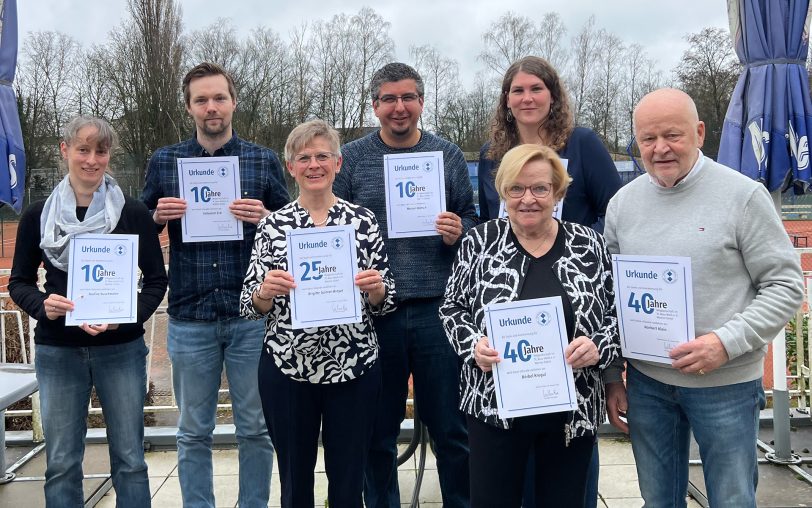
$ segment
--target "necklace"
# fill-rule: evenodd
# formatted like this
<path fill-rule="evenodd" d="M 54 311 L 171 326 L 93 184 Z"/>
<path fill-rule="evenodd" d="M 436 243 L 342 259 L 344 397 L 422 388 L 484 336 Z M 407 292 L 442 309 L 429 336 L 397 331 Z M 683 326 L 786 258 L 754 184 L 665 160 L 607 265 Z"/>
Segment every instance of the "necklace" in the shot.
<path fill-rule="evenodd" d="M 531 249 L 525 247 L 525 249 L 531 256 L 535 256 L 535 253 L 539 251 L 544 246 L 547 244 L 553 232 L 552 230 L 556 226 L 552 226 L 546 233 L 545 231 L 544 237 L 541 241 L 535 248 Z M 514 229 L 514 234 L 516 234 L 517 239 L 522 240 L 521 236 Z M 530 239 L 525 237 L 525 241 Z"/>
<path fill-rule="evenodd" d="M 329 209 L 337 203 L 337 198 L 334 197 L 332 202 L 328 208 L 326 214 L 325 218 L 321 221 L 317 222 L 313 219 L 313 216 L 309 210 L 301 205 L 301 202 L 299 202 L 299 206 L 303 208 L 307 213 L 310 217 L 315 227 L 320 227 L 325 225 L 329 219 Z"/>

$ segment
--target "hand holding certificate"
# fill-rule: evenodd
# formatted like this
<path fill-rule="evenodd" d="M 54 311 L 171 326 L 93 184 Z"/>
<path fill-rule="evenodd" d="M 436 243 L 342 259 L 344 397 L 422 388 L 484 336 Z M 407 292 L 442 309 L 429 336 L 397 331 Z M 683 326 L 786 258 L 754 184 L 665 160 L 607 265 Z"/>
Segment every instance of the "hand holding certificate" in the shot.
<path fill-rule="evenodd" d="M 103 324 L 133 323 L 137 321 L 137 276 L 139 239 L 137 235 L 105 234 L 83 234 L 71 238 L 68 277 L 67 298 L 74 303 L 73 311 L 67 312 L 65 324 L 69 326 L 78 326 L 84 323 Z"/>
<path fill-rule="evenodd" d="M 361 322 L 362 316 L 361 294 L 355 282 L 355 276 L 358 270 L 355 240 L 355 229 L 350 225 L 313 228 L 294 229 L 286 231 L 288 263 L 296 287 L 290 292 L 291 304 L 291 319 L 293 328 L 302 328 Z"/>
<path fill-rule="evenodd" d="M 670 349 L 695 338 L 691 266 L 690 258 L 680 257 L 629 255 L 613 255 L 613 268 L 615 284 L 615 296 L 623 357 L 669 364 L 674 360 L 669 356 Z"/>
<path fill-rule="evenodd" d="M 578 407 L 572 369 L 564 357 L 568 341 L 562 305 L 560 296 L 494 304 L 486 307 L 485 318 L 491 344 L 496 351 L 503 352 L 501 361 L 494 366 L 493 374 L 499 417 L 505 418 L 574 410 Z"/>
<path fill-rule="evenodd" d="M 438 215 L 446 209 L 443 151 L 384 155 L 385 191 L 388 238 L 400 238 L 439 235 L 434 224 Z"/>
<path fill-rule="evenodd" d="M 243 228 L 241 222 L 237 220 L 229 209 L 229 205 L 241 195 L 239 164 L 238 156 L 226 157 L 177 158 L 180 198 L 185 199 L 188 205 L 181 221 L 183 242 L 203 242 L 237 240 L 243 240 Z"/>

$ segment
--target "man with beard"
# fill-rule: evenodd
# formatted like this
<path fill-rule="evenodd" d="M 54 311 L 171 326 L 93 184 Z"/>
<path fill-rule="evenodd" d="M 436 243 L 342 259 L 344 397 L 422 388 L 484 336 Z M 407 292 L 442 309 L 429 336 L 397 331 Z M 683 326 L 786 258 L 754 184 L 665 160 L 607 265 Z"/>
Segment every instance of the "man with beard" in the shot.
<path fill-rule="evenodd" d="M 248 321 L 239 317 L 239 298 L 252 249 L 257 223 L 271 212 L 287 204 L 289 197 L 280 163 L 273 151 L 238 138 L 232 127 L 232 117 L 237 105 L 234 81 L 221 66 L 204 62 L 191 69 L 183 79 L 183 91 L 187 111 L 194 121 L 197 132 L 191 139 L 157 150 L 149 162 L 143 198 L 159 230 L 168 225 L 170 244 L 168 350 L 173 368 L 173 383 L 180 414 L 177 437 L 179 477 L 184 507 L 214 507 L 211 449 L 222 369 L 225 364 L 232 404 L 239 456 L 239 507 L 267 507 L 273 459 L 273 448 L 267 432 L 258 391 L 257 370 L 264 330 L 263 321 Z M 181 220 L 187 209 L 186 201 L 180 198 L 177 159 L 191 157 L 221 157 L 237 156 L 239 160 L 241 196 L 230 204 L 230 213 L 243 224 L 242 241 L 183 242 Z"/>
<path fill-rule="evenodd" d="M 463 153 L 452 143 L 417 127 L 423 108 L 424 82 L 414 69 L 402 63 L 389 63 L 374 73 L 370 88 L 373 110 L 381 125 L 380 129 L 342 147 L 343 161 L 342 170 L 336 177 L 333 188 L 336 196 L 374 211 L 383 232 L 387 231 L 388 216 L 385 204 L 384 155 L 443 151 L 446 209 L 436 216 L 434 226 L 438 235 L 406 238 L 386 238 L 390 264 L 398 292 L 399 302 L 396 311 L 373 320 L 379 341 L 382 376 L 382 390 L 365 475 L 365 501 L 367 507 L 400 507 L 397 477 L 397 438 L 404 415 L 409 374 L 413 376 L 417 411 L 434 441 L 443 506 L 456 508 L 468 506 L 469 493 L 467 433 L 463 414 L 459 409 L 459 358 L 451 347 L 440 322 L 438 311 L 461 236 L 477 222 L 472 197 L 472 190 Z"/>

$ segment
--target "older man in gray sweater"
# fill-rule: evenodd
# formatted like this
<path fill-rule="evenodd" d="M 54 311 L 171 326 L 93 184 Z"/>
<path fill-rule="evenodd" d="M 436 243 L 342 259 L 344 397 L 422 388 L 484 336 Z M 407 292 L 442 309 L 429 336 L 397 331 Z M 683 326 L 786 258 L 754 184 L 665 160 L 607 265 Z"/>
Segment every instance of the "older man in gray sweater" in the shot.
<path fill-rule="evenodd" d="M 699 446 L 711 507 L 756 507 L 755 492 L 758 477 L 756 447 L 759 413 L 765 402 L 762 386 L 763 360 L 767 345 L 791 318 L 802 300 L 802 277 L 798 259 L 765 187 L 704 156 L 700 150 L 704 140 L 704 124 L 699 120 L 695 104 L 688 95 L 675 89 L 660 89 L 643 97 L 634 112 L 635 133 L 647 173 L 620 190 L 608 205 L 605 233 L 610 252 L 625 254 L 682 256 L 692 259 L 695 338 L 670 350 L 671 365 L 628 359 L 626 388 L 621 381 L 622 362 L 605 373 L 609 419 L 615 426 L 630 433 L 640 487 L 646 507 L 684 507 L 688 477 L 688 461 L 691 430 Z M 619 418 L 626 412 L 628 425 Z"/>

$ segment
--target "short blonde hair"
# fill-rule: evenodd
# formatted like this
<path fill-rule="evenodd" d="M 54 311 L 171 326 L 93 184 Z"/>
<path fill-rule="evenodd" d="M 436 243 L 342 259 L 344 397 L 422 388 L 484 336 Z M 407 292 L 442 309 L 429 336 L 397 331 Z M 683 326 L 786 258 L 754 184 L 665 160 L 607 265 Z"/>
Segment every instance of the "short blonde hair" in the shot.
<path fill-rule="evenodd" d="M 529 163 L 535 161 L 548 161 L 552 167 L 552 182 L 554 198 L 557 201 L 563 198 L 572 179 L 568 174 L 556 152 L 549 147 L 535 144 L 525 144 L 514 147 L 505 153 L 498 168 L 495 178 L 495 185 L 499 195 L 502 200 L 506 199 L 507 190 L 517 179 L 522 169 Z"/>
<path fill-rule="evenodd" d="M 320 119 L 315 119 L 303 123 L 294 128 L 290 133 L 287 139 L 284 149 L 284 156 L 286 161 L 292 162 L 296 154 L 316 137 L 324 138 L 330 144 L 330 149 L 338 158 L 341 154 L 340 149 L 340 137 L 338 132 L 326 122 Z"/>

